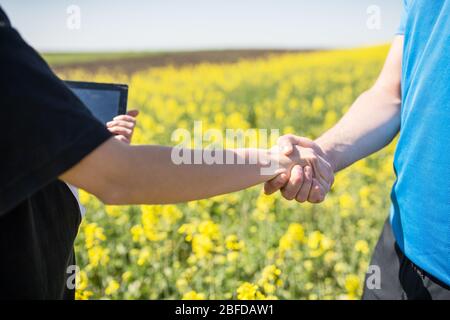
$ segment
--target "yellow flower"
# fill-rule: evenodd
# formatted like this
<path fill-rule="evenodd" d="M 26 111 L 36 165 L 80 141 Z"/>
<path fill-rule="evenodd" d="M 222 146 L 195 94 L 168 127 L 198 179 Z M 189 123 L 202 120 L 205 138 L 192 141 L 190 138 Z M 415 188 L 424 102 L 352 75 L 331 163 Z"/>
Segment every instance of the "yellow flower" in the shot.
<path fill-rule="evenodd" d="M 161 213 L 164 220 L 170 225 L 174 225 L 177 221 L 183 217 L 183 213 L 174 205 L 164 205 L 162 209 L 162 213 Z"/>
<path fill-rule="evenodd" d="M 88 248 L 88 253 L 89 263 L 91 266 L 96 267 L 100 265 L 104 266 L 108 264 L 109 260 L 109 249 L 106 249 L 100 246 L 96 246 L 89 249 Z"/>
<path fill-rule="evenodd" d="M 318 257 L 322 255 L 328 250 L 332 248 L 334 244 L 334 242 L 319 231 L 314 231 L 309 235 L 307 243 L 310 250 L 310 253 L 312 257 Z"/>
<path fill-rule="evenodd" d="M 88 300 L 93 294 L 93 292 L 88 290 L 79 290 L 77 289 L 75 293 L 75 299 L 78 300 Z"/>
<path fill-rule="evenodd" d="M 144 248 L 140 250 L 138 258 L 137 263 L 139 266 L 143 266 L 145 264 L 150 261 L 151 255 L 151 253 L 149 249 L 148 248 Z"/>
<path fill-rule="evenodd" d="M 103 229 L 100 227 L 95 223 L 90 223 L 85 225 L 84 224 L 84 229 L 83 229 L 85 237 L 85 245 L 87 249 L 89 249 L 95 246 L 100 244 L 102 241 L 106 240 L 106 238 L 104 234 Z"/>
<path fill-rule="evenodd" d="M 270 196 L 267 196 L 262 193 L 258 198 L 256 203 L 256 207 L 253 213 L 253 216 L 259 221 L 273 221 L 273 214 L 271 214 L 271 212 L 275 207 L 276 199 L 274 195 Z"/>
<path fill-rule="evenodd" d="M 229 263 L 237 261 L 239 257 L 239 253 L 234 251 L 233 252 L 229 252 L 227 255 L 227 259 Z"/>
<path fill-rule="evenodd" d="M 315 97 L 312 103 L 312 110 L 314 113 L 318 113 L 321 112 L 325 105 L 325 103 L 322 97 L 318 96 L 316 97 Z"/>
<path fill-rule="evenodd" d="M 107 205 L 109 206 L 105 206 L 105 210 L 107 214 L 111 217 L 115 218 L 121 215 L 122 212 L 126 211 L 126 208 L 122 206 L 113 206 Z"/>
<path fill-rule="evenodd" d="M 236 111 L 229 115 L 226 120 L 226 128 L 235 129 L 246 129 L 250 126 L 248 124 L 243 117 L 241 113 Z M 227 146 L 227 148 L 236 148 L 236 146 Z"/>
<path fill-rule="evenodd" d="M 225 239 L 227 249 L 232 250 L 238 251 L 244 248 L 244 242 L 239 240 L 237 236 L 235 235 L 229 235 L 228 237 L 227 235 L 226 241 Z"/>
<path fill-rule="evenodd" d="M 130 230 L 130 231 L 132 235 L 132 239 L 134 242 L 138 242 L 142 241 L 144 235 L 144 231 L 141 225 L 134 225 Z"/>
<path fill-rule="evenodd" d="M 183 295 L 182 300 L 205 300 L 205 295 L 201 293 L 198 293 L 194 291 L 189 291 Z"/>
<path fill-rule="evenodd" d="M 85 206 L 89 205 L 89 203 L 93 197 L 92 195 L 82 189 L 79 189 L 79 198 L 81 203 Z"/>
<path fill-rule="evenodd" d="M 206 220 L 206 221 L 201 222 L 198 227 L 198 231 L 203 235 L 210 238 L 211 239 L 218 239 L 220 235 L 220 230 L 219 226 L 210 220 Z"/>
<path fill-rule="evenodd" d="M 199 260 L 196 255 L 192 254 L 188 257 L 187 261 L 189 265 L 193 265 L 197 264 L 198 260 Z"/>
<path fill-rule="evenodd" d="M 105 294 L 109 296 L 110 296 L 114 294 L 119 290 L 120 286 L 120 285 L 117 281 L 113 280 L 110 280 L 105 290 Z"/>
<path fill-rule="evenodd" d="M 281 271 L 277 266 L 273 265 L 267 265 L 263 270 L 260 278 L 257 282 L 258 286 L 261 287 L 264 292 L 265 295 L 273 296 L 273 294 L 276 290 L 276 286 L 281 286 L 283 281 L 279 282 L 279 278 L 281 274 Z M 267 298 L 269 297 L 264 297 Z"/>
<path fill-rule="evenodd" d="M 317 231 L 315 231 L 311 233 L 308 238 L 308 245 L 310 249 L 316 249 L 320 247 L 320 244 L 324 236 L 321 232 Z"/>
<path fill-rule="evenodd" d="M 361 206 L 366 209 L 370 208 L 370 202 L 369 198 L 372 192 L 371 188 L 368 186 L 364 186 L 359 190 L 359 194 L 361 201 Z"/>
<path fill-rule="evenodd" d="M 176 286 L 179 291 L 184 291 L 188 286 L 188 281 L 184 278 L 178 278 L 176 282 Z"/>
<path fill-rule="evenodd" d="M 299 242 L 302 242 L 304 239 L 304 230 L 302 225 L 298 223 L 293 223 L 289 225 L 288 232 L 292 237 L 292 238 Z"/>
<path fill-rule="evenodd" d="M 122 278 L 123 282 L 128 282 L 128 281 L 132 276 L 133 275 L 131 271 L 127 271 L 122 274 Z"/>
<path fill-rule="evenodd" d="M 76 289 L 82 291 L 86 289 L 88 285 L 88 277 L 86 272 L 82 270 L 76 273 Z"/>
<path fill-rule="evenodd" d="M 364 254 L 368 254 L 369 252 L 369 247 L 367 241 L 363 240 L 359 240 L 355 243 L 355 245 L 354 247 L 356 251 L 361 253 Z"/>
<path fill-rule="evenodd" d="M 196 231 L 196 225 L 191 223 L 187 223 L 182 225 L 181 225 L 179 229 L 178 228 L 178 233 L 186 235 L 185 240 L 189 242 L 192 241 L 192 236 Z"/>
<path fill-rule="evenodd" d="M 159 241 L 164 240 L 167 236 L 166 232 L 162 231 L 160 227 L 160 218 L 162 210 L 160 206 L 141 206 L 142 215 L 141 218 L 144 233 L 147 239 L 151 241 Z"/>
<path fill-rule="evenodd" d="M 360 286 L 361 286 L 359 277 L 355 275 L 348 275 L 345 279 L 345 287 L 347 291 L 347 295 L 348 299 L 356 299 L 359 295 Z"/>
<path fill-rule="evenodd" d="M 284 135 L 289 134 L 295 134 L 296 131 L 294 127 L 290 126 L 286 126 L 288 127 L 283 128 L 283 133 Z M 296 101 L 292 101 L 294 105 L 295 103 L 296 105 Z"/>
<path fill-rule="evenodd" d="M 311 271 L 313 268 L 313 264 L 311 260 L 305 260 L 303 264 L 305 269 L 308 271 Z"/>
<path fill-rule="evenodd" d="M 270 294 L 274 293 L 276 289 L 275 285 L 274 285 L 270 283 L 264 283 L 263 289 L 266 294 Z"/>
<path fill-rule="evenodd" d="M 304 240 L 304 230 L 302 225 L 298 223 L 291 223 L 285 235 L 282 236 L 279 242 L 279 248 L 281 253 L 283 253 L 292 249 L 293 249 L 294 245 L 298 243 L 302 243 Z"/>
<path fill-rule="evenodd" d="M 340 212 L 341 216 L 346 217 L 350 214 L 352 209 L 354 209 L 355 205 L 355 202 L 352 196 L 348 193 L 345 193 L 341 195 L 339 199 L 340 208 Z"/>
<path fill-rule="evenodd" d="M 268 260 L 272 260 L 275 257 L 276 251 L 275 249 L 270 249 L 269 250 L 268 249 L 266 253 L 266 257 Z"/>
<path fill-rule="evenodd" d="M 345 264 L 341 262 L 337 262 L 339 263 L 336 263 L 334 267 L 334 271 L 337 273 L 341 273 L 345 271 L 347 268 Z"/>
<path fill-rule="evenodd" d="M 97 199 L 96 197 L 90 194 L 82 189 L 79 189 L 79 198 L 82 205 L 91 210 L 88 210 L 88 212 L 94 212 L 100 209 L 102 205 Z"/>
<path fill-rule="evenodd" d="M 281 275 L 281 270 L 274 265 L 269 265 L 264 268 L 262 274 L 262 278 L 266 280 L 274 281 L 275 279 Z"/>
<path fill-rule="evenodd" d="M 331 251 L 327 252 L 324 256 L 324 259 L 325 263 L 330 264 L 331 264 L 335 261 L 337 254 L 335 252 Z"/>
<path fill-rule="evenodd" d="M 237 298 L 240 300 L 255 300 L 257 296 L 258 288 L 259 287 L 255 285 L 248 282 L 244 282 L 237 290 Z"/>
<path fill-rule="evenodd" d="M 212 240 L 207 236 L 203 234 L 197 234 L 193 236 L 192 243 L 192 250 L 196 257 L 200 259 L 210 256 L 214 248 L 214 244 Z"/>

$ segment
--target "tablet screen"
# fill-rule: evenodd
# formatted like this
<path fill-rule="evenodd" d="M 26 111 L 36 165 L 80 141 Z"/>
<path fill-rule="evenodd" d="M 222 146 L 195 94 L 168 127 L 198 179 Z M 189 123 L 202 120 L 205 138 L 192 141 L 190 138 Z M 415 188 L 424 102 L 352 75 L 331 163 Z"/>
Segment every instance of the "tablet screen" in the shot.
<path fill-rule="evenodd" d="M 93 114 L 97 118 L 103 123 L 110 121 L 116 116 L 120 114 L 124 114 L 126 110 L 127 93 L 128 89 L 126 85 L 82 82 L 65 81 L 68 86 L 78 97 Z"/>

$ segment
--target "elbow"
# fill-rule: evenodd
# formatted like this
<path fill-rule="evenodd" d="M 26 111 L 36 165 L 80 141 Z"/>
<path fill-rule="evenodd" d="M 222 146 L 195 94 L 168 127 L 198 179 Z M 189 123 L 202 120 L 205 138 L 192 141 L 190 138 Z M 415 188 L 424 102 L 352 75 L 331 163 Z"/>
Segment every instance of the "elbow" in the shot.
<path fill-rule="evenodd" d="M 98 199 L 107 205 L 122 205 L 131 204 L 130 197 L 131 199 L 130 190 L 131 190 L 122 184 L 105 183 L 102 188 L 95 193 Z"/>
<path fill-rule="evenodd" d="M 126 203 L 123 203 L 123 199 L 120 197 L 120 193 L 116 192 L 103 192 L 97 195 L 97 196 L 101 202 L 102 202 L 106 205 L 122 205 Z"/>

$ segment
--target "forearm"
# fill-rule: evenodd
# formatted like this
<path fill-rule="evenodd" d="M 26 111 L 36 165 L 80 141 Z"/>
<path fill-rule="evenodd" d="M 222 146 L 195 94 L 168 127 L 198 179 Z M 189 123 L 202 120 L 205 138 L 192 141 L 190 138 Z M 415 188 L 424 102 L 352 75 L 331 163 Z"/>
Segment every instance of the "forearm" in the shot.
<path fill-rule="evenodd" d="M 263 166 L 260 162 L 253 164 L 246 163 L 251 155 L 257 154 L 259 160 L 265 151 L 259 150 L 223 150 L 222 164 L 174 164 L 171 158 L 172 148 L 157 146 L 141 146 L 139 147 L 132 147 L 133 151 L 130 155 L 130 168 L 134 166 L 133 175 L 126 177 L 132 187 L 128 190 L 133 190 L 125 197 L 119 197 L 118 202 L 147 203 L 174 203 L 206 198 L 217 195 L 237 191 L 263 182 L 270 178 L 261 174 Z M 183 150 L 190 154 L 193 161 L 195 153 L 191 150 Z M 229 158 L 233 159 L 232 164 L 226 164 Z M 241 164 L 237 164 L 239 160 Z"/>
<path fill-rule="evenodd" d="M 265 175 L 260 171 L 268 166 L 263 162 L 272 156 L 270 151 L 254 149 L 224 150 L 222 159 L 224 164 L 178 164 L 173 160 L 172 153 L 173 148 L 160 146 L 129 146 L 116 141 L 108 141 L 79 164 L 74 172 L 96 172 L 93 174 L 74 174 L 66 173 L 62 178 L 71 183 L 83 188 L 99 197 L 103 201 L 110 204 L 152 204 L 175 203 L 199 199 L 241 190 L 274 178 L 275 174 Z M 193 150 L 185 150 L 190 154 L 192 162 L 194 161 Z M 234 159 L 234 164 L 230 164 L 230 159 Z M 257 161 L 250 162 L 250 158 Z"/>
<path fill-rule="evenodd" d="M 392 94 L 379 88 L 374 88 L 364 93 L 359 97 L 340 121 L 332 128 L 316 140 L 327 156 L 336 172 L 369 155 L 379 150 L 388 144 L 396 135 L 399 130 L 400 124 L 400 100 L 397 96 Z"/>

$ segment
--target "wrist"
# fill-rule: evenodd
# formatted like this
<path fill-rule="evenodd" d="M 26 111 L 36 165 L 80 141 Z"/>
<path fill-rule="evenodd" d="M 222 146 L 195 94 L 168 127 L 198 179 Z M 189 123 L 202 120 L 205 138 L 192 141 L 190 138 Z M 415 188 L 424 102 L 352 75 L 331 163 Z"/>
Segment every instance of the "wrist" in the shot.
<path fill-rule="evenodd" d="M 261 155 L 259 163 L 261 167 L 261 173 L 263 177 L 264 175 L 265 180 L 269 180 L 288 170 L 287 167 L 291 162 L 284 154 L 280 153 L 278 149 L 274 148 L 268 149 L 260 149 Z"/>
<path fill-rule="evenodd" d="M 322 152 L 325 159 L 331 166 L 333 170 L 333 172 L 335 172 L 339 171 L 340 166 L 339 165 L 339 153 L 334 145 L 324 140 L 324 139 L 319 138 L 314 141 L 317 145 L 318 145 Z"/>
<path fill-rule="evenodd" d="M 259 182 L 264 182 L 271 179 L 277 175 L 277 167 L 279 160 L 279 155 L 271 149 L 244 148 L 240 149 L 236 149 L 234 152 L 238 155 L 238 164 L 245 165 L 248 169 L 261 177 Z"/>

